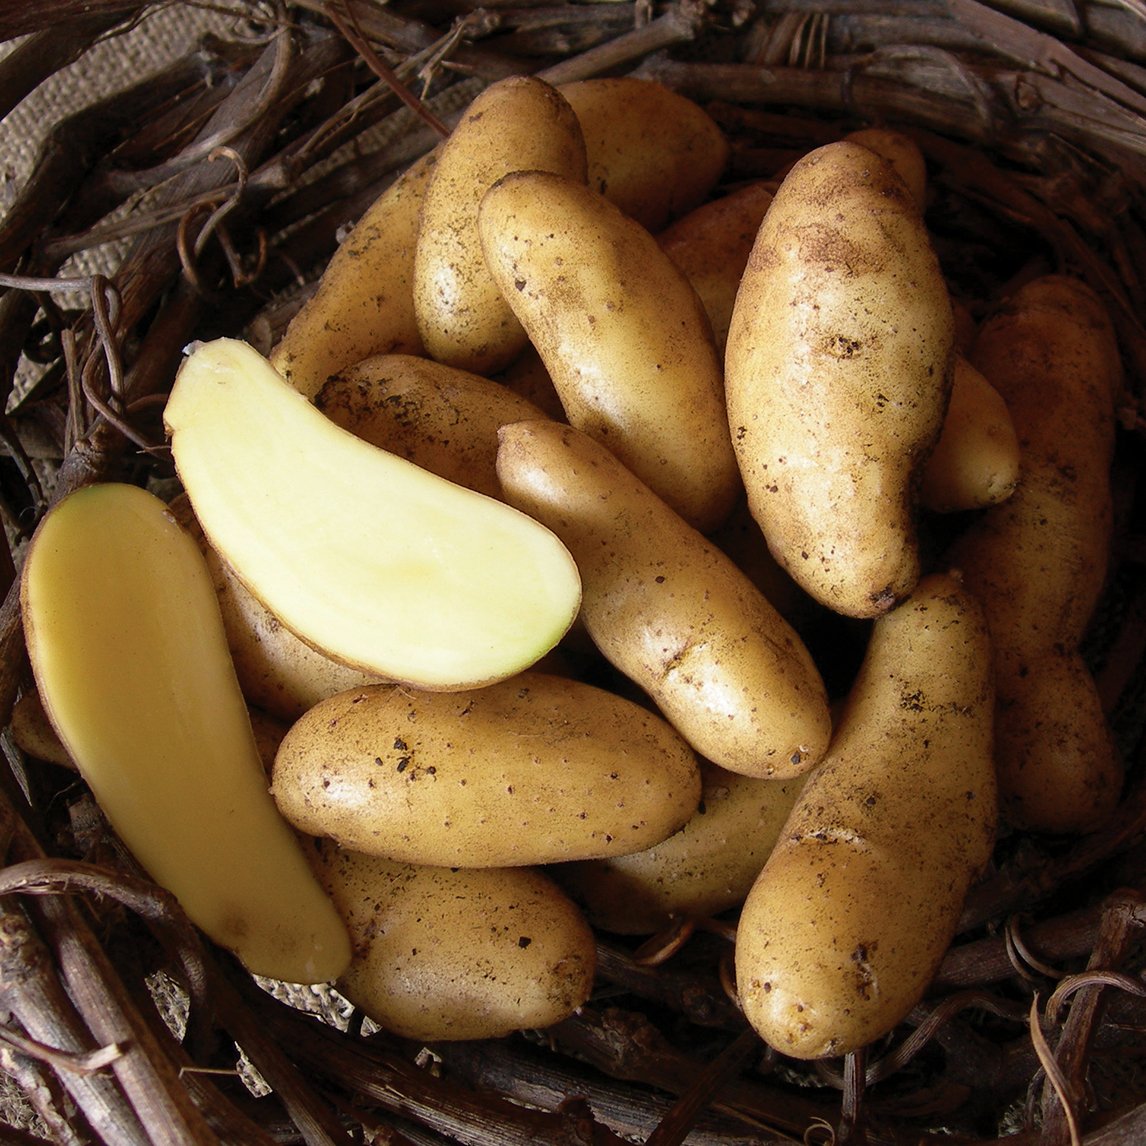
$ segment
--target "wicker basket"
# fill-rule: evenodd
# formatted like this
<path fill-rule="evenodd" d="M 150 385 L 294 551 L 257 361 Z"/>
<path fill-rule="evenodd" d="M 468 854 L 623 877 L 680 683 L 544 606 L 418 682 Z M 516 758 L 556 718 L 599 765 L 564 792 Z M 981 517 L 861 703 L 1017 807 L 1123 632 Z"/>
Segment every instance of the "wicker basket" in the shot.
<path fill-rule="evenodd" d="M 0 1139 L 14 1143 L 559 1143 L 977 1142 L 1127 1144 L 1146 1140 L 1145 792 L 1142 770 L 1146 635 L 1146 526 L 1138 491 L 1146 352 L 1142 266 L 1146 265 L 1146 8 L 1136 0 L 873 0 L 487 5 L 341 0 L 229 0 L 225 5 L 154 4 L 141 0 L 9 0 L 0 12 L 0 99 L 9 179 L 0 224 L 0 374 L 8 399 L 0 449 L 0 499 L 9 542 L 0 630 L 0 709 L 5 727 L 29 680 L 15 585 L 22 546 L 48 505 L 85 482 L 127 479 L 175 492 L 159 414 L 181 349 L 193 339 L 235 333 L 267 347 L 320 271 L 342 231 L 483 84 L 517 71 L 559 80 L 628 72 L 656 78 L 704 103 L 734 142 L 728 182 L 773 175 L 806 148 L 872 122 L 904 127 L 920 142 L 932 169 L 928 217 L 949 281 L 974 304 L 1037 270 L 1064 269 L 1089 281 L 1110 304 L 1130 378 L 1117 466 L 1118 530 L 1113 578 L 1087 648 L 1127 763 L 1128 787 L 1113 822 L 1090 837 L 1065 840 L 1010 835 L 1000 842 L 994 868 L 969 897 L 959 935 L 925 1001 L 885 1043 L 835 1063 L 797 1064 L 769 1051 L 749 1032 L 727 990 L 728 928 L 701 929 L 663 962 L 612 936 L 600 935 L 598 989 L 588 1007 L 555 1028 L 488 1043 L 413 1046 L 368 1026 L 333 993 L 257 982 L 192 932 L 172 900 L 134 870 L 73 773 L 4 739 L 0 888 L 0 1060 L 6 1081 Z M 36 126 L 43 144 L 26 164 L 14 148 Z"/>

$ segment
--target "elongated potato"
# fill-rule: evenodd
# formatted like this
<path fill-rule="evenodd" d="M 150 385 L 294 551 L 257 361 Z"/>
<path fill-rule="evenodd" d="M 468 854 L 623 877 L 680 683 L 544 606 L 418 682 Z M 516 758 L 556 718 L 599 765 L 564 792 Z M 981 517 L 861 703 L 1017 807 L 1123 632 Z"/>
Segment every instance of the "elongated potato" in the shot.
<path fill-rule="evenodd" d="M 593 983 L 596 941 L 581 913 L 549 878 L 528 868 L 455 869 L 406 864 L 340 849 L 324 841 L 318 845 L 315 870 L 348 924 L 353 943 L 353 960 L 336 985 L 346 998 L 393 1035 L 427 1041 L 499 1038 L 521 1029 L 545 1028 L 567 1017 L 587 1000 Z"/>
<path fill-rule="evenodd" d="M 621 464 L 604 446 L 569 426 L 547 421 L 503 426 L 497 467 L 506 500 L 557 532 L 578 562 L 583 586 L 581 622 L 605 657 L 647 693 L 674 726 L 702 756 L 734 772 L 760 777 L 789 778 L 809 770 L 821 756 L 831 735 L 828 702 L 820 674 L 799 637 L 746 575 Z"/>
<path fill-rule="evenodd" d="M 700 808 L 681 830 L 649 849 L 626 856 L 559 865 L 552 869 L 553 875 L 582 907 L 593 926 L 624 935 L 654 934 L 676 919 L 705 919 L 741 904 L 760 872 L 805 781 L 805 776 L 785 781 L 763 780 L 731 773 L 702 760 L 703 787 Z"/>
<path fill-rule="evenodd" d="M 290 981 L 321 983 L 340 974 L 351 957 L 347 931 L 311 871 L 298 841 L 272 802 L 245 705 L 232 666 L 213 587 L 195 542 L 180 528 L 159 498 L 133 486 L 110 483 L 88 487 L 69 496 L 44 518 L 32 541 L 22 573 L 21 600 L 27 644 L 39 692 L 52 724 L 114 830 L 152 878 L 175 895 L 191 920 L 219 944 L 234 951 L 253 973 Z"/>
<path fill-rule="evenodd" d="M 196 540 L 212 578 L 237 679 L 247 703 L 282 721 L 292 722 L 320 700 L 350 688 L 383 679 L 333 659 L 305 642 L 286 626 L 245 585 L 207 539 L 183 493 L 169 503 L 169 509 L 185 530 Z"/>
<path fill-rule="evenodd" d="M 1112 534 L 1111 462 L 1122 377 L 1118 348 L 1109 316 L 1097 295 L 1080 281 L 1055 274 L 1028 283 L 982 324 L 970 357 L 1006 399 L 1021 446 L 1021 481 L 1010 499 L 984 512 L 947 555 L 985 605 L 994 638 L 998 694 L 997 753 L 1003 813 L 1012 825 L 1038 831 L 1074 833 L 1095 828 L 1110 814 L 1121 792 L 1122 765 L 1090 673 L 1078 650 L 1106 581 Z"/>
<path fill-rule="evenodd" d="M 737 292 L 758 231 L 773 196 L 771 185 L 760 180 L 696 207 L 657 235 L 659 246 L 685 274 L 699 297 L 709 318 L 718 351 L 723 354 Z"/>
<path fill-rule="evenodd" d="M 487 270 L 477 231 L 478 206 L 486 189 L 507 172 L 524 169 L 554 171 L 584 183 L 586 176 L 585 145 L 576 115 L 556 89 L 534 76 L 513 76 L 493 84 L 476 97 L 446 141 L 424 195 L 414 261 L 414 311 L 427 355 L 447 364 L 483 375 L 505 367 L 527 345 L 528 339 Z"/>
<path fill-rule="evenodd" d="M 656 81 L 630 77 L 597 77 L 558 86 L 575 111 L 587 146 L 588 184 L 649 230 L 656 232 L 673 220 L 700 205 L 714 188 L 726 168 L 731 145 L 717 123 L 700 105 Z"/>
<path fill-rule="evenodd" d="M 270 355 L 271 364 L 301 393 L 311 398 L 330 375 L 370 355 L 382 353 L 422 353 L 423 347 L 415 316 L 413 296 L 414 259 L 422 197 L 439 155 L 436 149 L 417 162 L 389 186 L 358 221 L 330 259 L 313 294 L 298 311 Z"/>
<path fill-rule="evenodd" d="M 376 686 L 348 692 L 318 704 L 292 726 L 277 755 L 271 789 L 281 811 L 301 832 L 333 839 L 349 848 L 405 862 L 468 867 L 521 866 L 626 853 L 652 846 L 680 827 L 696 809 L 700 792 L 698 764 L 689 748 L 657 714 L 596 687 L 538 672 L 527 672 L 509 680 L 464 693 L 420 693 L 407 688 Z"/>
<path fill-rule="evenodd" d="M 535 404 L 499 383 L 428 359 L 405 355 L 381 355 L 361 362 L 330 379 L 315 398 L 315 405 L 334 422 L 364 440 L 451 481 L 491 497 L 501 497 L 496 474 L 497 432 L 501 424 L 546 416 Z"/>
<path fill-rule="evenodd" d="M 539 172 L 518 172 L 499 181 L 483 198 L 478 225 L 490 270 L 542 356 L 570 423 L 604 444 L 690 523 L 705 532 L 726 517 L 741 487 L 724 412 L 720 366 L 703 306 L 685 276 L 644 229 L 590 188 L 560 176 Z"/>
<path fill-rule="evenodd" d="M 979 508 L 1005 501 L 1014 491 L 1020 479 L 1021 451 L 1012 418 L 1002 395 L 964 356 L 956 354 L 954 362 L 951 396 L 940 437 L 922 469 L 919 498 L 925 508 L 938 512 L 953 512 Z"/>
<path fill-rule="evenodd" d="M 428 688 L 464 688 L 507 677 L 535 662 L 558 642 L 573 621 L 580 602 L 580 580 L 571 555 L 550 531 L 499 501 L 461 487 L 355 437 L 338 426 L 292 388 L 249 345 L 222 338 L 196 347 L 179 371 L 164 413 L 176 467 L 206 537 L 248 588 L 288 629 L 332 658 L 369 674 Z"/>
<path fill-rule="evenodd" d="M 738 995 L 746 1016 L 764 1040 L 785 1055 L 807 1059 L 844 1055 L 890 1032 L 922 997 L 952 939 L 967 890 L 989 860 L 995 837 L 997 799 L 991 747 L 994 703 L 988 630 L 981 606 L 951 575 L 934 574 L 924 577 L 910 598 L 874 624 L 868 653 L 844 709 L 829 754 L 805 784 L 776 845 L 745 902 L 738 927 L 735 955 Z"/>
<path fill-rule="evenodd" d="M 795 164 L 780 186 L 760 230 L 737 297 L 728 339 L 725 375 L 729 424 L 752 511 L 778 561 L 816 599 L 848 617 L 877 617 L 909 593 L 920 575 L 914 496 L 918 469 L 939 437 L 950 393 L 954 323 L 946 286 L 916 203 L 888 162 L 861 145 L 839 142 L 819 147 Z"/>

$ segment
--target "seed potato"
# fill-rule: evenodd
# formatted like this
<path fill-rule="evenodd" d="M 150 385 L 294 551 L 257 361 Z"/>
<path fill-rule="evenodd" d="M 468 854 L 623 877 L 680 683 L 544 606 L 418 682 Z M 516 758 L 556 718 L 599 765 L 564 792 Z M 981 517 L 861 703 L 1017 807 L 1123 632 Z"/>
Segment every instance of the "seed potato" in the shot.
<path fill-rule="evenodd" d="M 650 847 L 678 829 L 698 807 L 701 780 L 695 755 L 663 719 L 637 704 L 593 686 L 539 672 L 530 672 L 477 690 L 455 693 L 421 693 L 408 688 L 376 686 L 346 692 L 317 705 L 292 726 L 280 747 L 273 770 L 272 793 L 283 815 L 304 834 L 330 838 L 349 848 L 409 863 L 469 867 L 519 866 L 620 854 Z"/>
<path fill-rule="evenodd" d="M 592 189 L 556 174 L 520 171 L 502 179 L 483 196 L 478 225 L 489 268 L 544 361 L 570 423 L 606 446 L 689 522 L 704 531 L 725 519 L 741 487 L 724 411 L 720 365 L 706 314 L 693 288 L 648 232 Z"/>
<path fill-rule="evenodd" d="M 341 849 L 324 840 L 316 845 L 316 872 L 349 928 L 353 952 L 349 967 L 337 981 L 338 990 L 365 1014 L 396 1036 L 427 1042 L 500 1038 L 520 1029 L 544 1028 L 568 1017 L 587 1000 L 593 984 L 596 940 L 581 914 L 550 878 L 529 868 L 458 869 L 406 864 Z"/>
<path fill-rule="evenodd" d="M 982 323 L 969 357 L 1007 400 L 1021 448 L 1021 481 L 1010 499 L 984 512 L 955 544 L 947 557 L 984 603 L 993 633 L 998 694 L 997 753 L 1003 813 L 1013 827 L 1068 834 L 1095 829 L 1110 814 L 1122 790 L 1122 764 L 1092 676 L 1079 650 L 1106 581 L 1114 525 L 1110 470 L 1123 373 L 1111 320 L 1099 296 L 1079 280 L 1053 274 L 1028 282 Z"/>
<path fill-rule="evenodd" d="M 764 220 L 739 289 L 729 331 L 725 371 L 729 423 L 751 510 L 778 561 L 813 597 L 842 614 L 860 618 L 880 615 L 909 593 L 920 575 L 914 499 L 918 470 L 939 437 L 950 394 L 954 323 L 946 285 L 919 211 L 908 189 L 887 161 L 860 145 L 841 141 L 819 147 L 797 162 L 782 182 Z"/>
<path fill-rule="evenodd" d="M 473 101 L 449 137 L 440 146 L 441 154 L 424 193 L 414 260 L 414 312 L 427 355 L 444 363 L 483 375 L 503 368 L 527 346 L 528 338 L 486 268 L 476 226 L 478 207 L 485 190 L 507 172 L 523 169 L 553 171 L 583 183 L 586 177 L 585 144 L 574 111 L 555 88 L 532 76 L 513 76 L 490 85 Z"/>
<path fill-rule="evenodd" d="M 951 575 L 931 574 L 923 578 L 909 599 L 874 623 L 868 653 L 845 704 L 829 754 L 805 784 L 774 848 L 742 907 L 735 947 L 737 989 L 744 1014 L 765 1041 L 782 1053 L 803 1060 L 839 1056 L 870 1044 L 902 1021 L 924 993 L 952 939 L 967 890 L 988 861 L 994 846 L 997 808 L 992 742 L 994 702 L 988 629 L 980 604 Z"/>
<path fill-rule="evenodd" d="M 497 471 L 508 502 L 555 531 L 573 555 L 582 576 L 581 622 L 605 658 L 648 694 L 669 721 L 700 755 L 732 771 L 757 777 L 788 778 L 809 770 L 822 755 L 831 732 L 827 696 L 817 668 L 797 634 L 745 574 L 617 460 L 604 446 L 570 426 L 546 421 L 508 425 L 501 429 Z"/>

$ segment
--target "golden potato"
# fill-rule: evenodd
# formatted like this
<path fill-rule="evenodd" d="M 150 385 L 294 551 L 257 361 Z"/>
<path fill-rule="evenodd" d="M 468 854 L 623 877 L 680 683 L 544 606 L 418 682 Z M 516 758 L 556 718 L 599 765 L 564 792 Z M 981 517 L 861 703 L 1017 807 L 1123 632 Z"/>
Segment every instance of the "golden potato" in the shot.
<path fill-rule="evenodd" d="M 503 426 L 497 467 L 506 500 L 553 530 L 572 553 L 582 576 L 581 622 L 606 658 L 647 693 L 670 722 L 701 755 L 731 771 L 759 777 L 787 778 L 811 769 L 824 751 L 831 731 L 826 693 L 817 669 L 800 638 L 744 573 L 628 470 L 604 446 L 570 426 L 546 421 Z"/>
<path fill-rule="evenodd" d="M 745 1015 L 764 1040 L 783 1054 L 805 1059 L 838 1056 L 859 1049 L 892 1030 L 921 998 L 951 942 L 969 885 L 989 861 L 995 839 L 997 796 L 991 747 L 994 704 L 989 636 L 982 608 L 952 575 L 925 575 L 910 598 L 874 623 L 867 655 L 848 698 L 827 757 L 807 781 L 741 912 L 735 947 L 737 990 Z"/>
<path fill-rule="evenodd" d="M 405 687 L 375 686 L 351 691 L 318 704 L 293 725 L 281 745 L 273 771 L 272 793 L 284 816 L 305 834 L 331 838 L 349 848 L 409 863 L 477 867 L 518 866 L 627 853 L 645 848 L 671 835 L 696 809 L 701 788 L 696 756 L 663 719 L 639 705 L 592 686 L 538 672 L 526 672 L 513 679 L 462 693 L 421 693 Z"/>
<path fill-rule="evenodd" d="M 1122 376 L 1119 351 L 1109 316 L 1100 298 L 1081 281 L 1053 274 L 1027 283 L 981 324 L 970 358 L 1007 401 L 1021 447 L 1021 482 L 1008 500 L 985 511 L 956 543 L 947 558 L 984 603 L 993 633 L 998 694 L 997 753 L 1003 813 L 1012 825 L 1033 830 L 1069 833 L 1094 829 L 1108 816 L 1120 795 L 1123 769 L 1091 675 L 1078 650 L 1105 584 L 1111 548 L 1113 510 L 1110 473 Z"/>
<path fill-rule="evenodd" d="M 889 161 L 908 189 L 919 210 L 923 210 L 926 204 L 927 176 L 926 160 L 918 144 L 909 136 L 897 129 L 878 126 L 872 126 L 851 132 L 844 137 L 846 141 L 867 147 Z"/>
<path fill-rule="evenodd" d="M 796 163 L 781 184 L 761 228 L 739 290 L 729 332 L 725 374 L 729 423 L 751 510 L 778 561 L 813 597 L 840 613 L 855 617 L 878 617 L 910 592 L 920 573 L 914 493 L 918 469 L 939 437 L 950 393 L 954 324 L 946 284 L 916 204 L 887 161 L 857 144 L 838 142 L 819 147 Z"/>
<path fill-rule="evenodd" d="M 404 355 L 381 355 L 362 361 L 331 378 L 315 397 L 315 404 L 329 419 L 358 437 L 460 485 L 492 497 L 501 497 L 496 475 L 497 430 L 504 423 L 545 416 L 541 409 L 509 388 L 478 375 L 428 359 Z"/>
<path fill-rule="evenodd" d="M 1020 447 L 1011 415 L 1001 394 L 964 356 L 957 354 L 954 360 L 951 395 L 942 430 L 934 449 L 922 467 L 919 500 L 925 508 L 938 512 L 955 512 L 996 504 L 1011 496 L 1018 483 L 1020 474 Z"/>
<path fill-rule="evenodd" d="M 703 793 L 698 811 L 678 832 L 651 848 L 631 855 L 559 865 L 552 870 L 555 878 L 582 907 L 592 925 L 621 935 L 655 934 L 676 919 L 705 919 L 741 904 L 763 866 L 807 777 L 783 781 L 758 779 L 735 774 L 702 760 Z"/>
<path fill-rule="evenodd" d="M 315 292 L 298 311 L 270 355 L 271 364 L 299 391 L 310 398 L 330 375 L 359 360 L 376 353 L 422 353 L 422 342 L 415 317 L 413 295 L 414 256 L 422 198 L 439 155 L 436 149 L 422 158 L 383 191 L 338 247 L 322 274 Z"/>
<path fill-rule="evenodd" d="M 578 116 L 587 149 L 589 185 L 618 206 L 623 212 L 653 232 L 702 203 L 717 184 L 727 165 L 731 147 L 721 128 L 699 104 L 658 82 L 631 76 L 599 77 L 563 84 L 558 87 Z"/>
<path fill-rule="evenodd" d="M 429 357 L 482 375 L 502 368 L 527 346 L 528 338 L 486 268 L 476 226 L 479 203 L 486 189 L 507 172 L 523 169 L 553 171 L 584 183 L 586 176 L 585 145 L 577 119 L 570 106 L 554 87 L 533 76 L 512 76 L 489 85 L 470 105 L 449 137 L 440 146 L 441 154 L 424 193 L 414 260 L 414 309 L 419 331 Z"/>
<path fill-rule="evenodd" d="M 521 1029 L 544 1028 L 569 1016 L 587 1000 L 593 984 L 596 940 L 580 912 L 549 878 L 529 868 L 456 869 L 406 864 L 340 849 L 326 841 L 318 843 L 315 858 L 318 876 L 347 923 L 353 948 L 351 964 L 337 982 L 338 991 L 379 1025 L 399 1037 L 427 1041 L 499 1038 Z"/>
<path fill-rule="evenodd" d="M 232 667 L 214 590 L 198 548 L 160 499 L 138 487 L 109 481 L 82 488 L 59 502 L 36 529 L 21 574 L 21 611 L 35 682 L 52 725 L 115 832 L 149 876 L 176 897 L 191 921 L 256 974 L 294 982 L 323 982 L 341 974 L 351 955 L 346 929 L 311 871 L 300 845 L 270 798 L 249 715 Z"/>
<path fill-rule="evenodd" d="M 701 301 L 710 321 L 717 350 L 723 354 L 737 291 L 758 231 L 772 198 L 772 185 L 759 180 L 700 205 L 658 233 L 657 240 L 662 249 L 688 278 Z"/>
<path fill-rule="evenodd" d="M 705 531 L 726 517 L 741 487 L 724 411 L 720 365 L 708 321 L 696 292 L 647 231 L 590 188 L 563 177 L 542 172 L 519 172 L 505 177 L 485 194 L 479 214 L 479 229 L 490 270 L 542 356 L 570 423 L 604 444 L 690 523 Z"/>

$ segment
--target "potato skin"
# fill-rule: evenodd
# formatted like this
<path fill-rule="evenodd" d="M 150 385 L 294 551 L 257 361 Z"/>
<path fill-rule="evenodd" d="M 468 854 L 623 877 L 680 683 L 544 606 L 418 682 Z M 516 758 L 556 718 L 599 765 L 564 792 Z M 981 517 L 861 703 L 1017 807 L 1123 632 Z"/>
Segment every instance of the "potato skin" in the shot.
<path fill-rule="evenodd" d="M 315 405 L 333 421 L 370 443 L 406 459 L 446 479 L 492 497 L 501 497 L 496 473 L 497 431 L 502 424 L 545 416 L 539 408 L 504 385 L 429 359 L 406 355 L 378 355 L 353 365 L 329 380 L 315 397 Z"/>
<path fill-rule="evenodd" d="M 413 296 L 414 259 L 422 197 L 440 155 L 437 148 L 419 160 L 383 191 L 353 228 L 327 264 L 314 294 L 304 303 L 269 356 L 273 366 L 302 393 L 311 398 L 330 375 L 366 357 L 383 352 L 421 354 L 423 347 L 415 316 Z"/>
<path fill-rule="evenodd" d="M 867 1045 L 896 1026 L 922 996 L 952 938 L 968 887 L 989 860 L 995 837 L 997 802 L 992 752 L 993 697 L 988 629 L 981 607 L 953 576 L 934 573 L 923 578 L 910 598 L 874 624 L 868 653 L 843 710 L 829 754 L 808 780 L 740 915 L 735 951 L 738 992 L 744 1012 L 761 1037 L 783 1054 L 808 1059 L 842 1055 Z"/>
<path fill-rule="evenodd" d="M 317 875 L 347 924 L 353 951 L 350 965 L 336 984 L 345 997 L 392 1034 L 409 1039 L 436 1041 L 500 1038 L 522 1028 L 544 1028 L 567 1017 L 587 1000 L 593 984 L 596 941 L 581 913 L 547 876 L 528 868 L 455 869 L 400 863 L 339 848 L 328 841 L 317 841 L 314 856 Z"/>
<path fill-rule="evenodd" d="M 819 147 L 797 162 L 782 182 L 761 227 L 737 297 L 728 338 L 725 375 L 729 423 L 751 509 L 777 559 L 812 596 L 837 612 L 854 617 L 877 617 L 909 593 L 920 575 L 914 504 L 916 473 L 939 436 L 950 392 L 954 323 L 946 286 L 916 203 L 888 162 L 860 145 L 841 141 Z"/>
<path fill-rule="evenodd" d="M 757 777 L 788 778 L 808 771 L 822 755 L 830 734 L 830 715 L 822 679 L 801 639 L 747 576 L 596 441 L 573 428 L 552 421 L 506 425 L 500 432 L 498 474 L 507 501 L 554 530 L 573 555 L 582 576 L 581 622 L 606 658 L 651 696 L 664 715 L 702 756 L 732 771 Z"/>
<path fill-rule="evenodd" d="M 1123 372 L 1111 320 L 1098 296 L 1081 281 L 1054 274 L 1027 283 L 983 322 L 969 357 L 1007 400 L 1021 448 L 1021 480 L 1009 500 L 984 512 L 946 555 L 985 605 L 994 638 L 999 709 L 997 717 L 997 759 L 1004 816 L 1015 828 L 1073 834 L 1095 828 L 1109 815 L 1121 793 L 1122 765 L 1092 677 L 1078 650 L 1106 581 L 1111 546 L 1113 513 L 1110 471 Z"/>
<path fill-rule="evenodd" d="M 670 925 L 674 919 L 705 919 L 741 904 L 763 866 L 806 779 L 802 777 L 784 781 L 763 780 L 731 773 L 702 759 L 703 790 L 699 810 L 678 832 L 651 848 L 631 855 L 559 865 L 551 869 L 555 878 L 582 907 L 592 926 L 623 935 L 650 935 Z"/>
<path fill-rule="evenodd" d="M 522 866 L 619 854 L 649 847 L 678 829 L 699 805 L 700 781 L 696 756 L 657 714 L 593 686 L 533 671 L 480 689 L 456 693 L 422 693 L 403 687 L 378 686 L 348 691 L 315 706 L 294 724 L 278 749 L 271 790 L 282 814 L 304 834 L 331 838 L 349 848 L 405 862 L 468 867 Z"/>
<path fill-rule="evenodd" d="M 588 187 L 545 172 L 517 172 L 500 180 L 483 197 L 478 225 L 488 265 L 545 363 L 570 423 L 604 444 L 686 520 L 705 532 L 725 519 L 741 487 L 724 411 L 720 365 L 706 314 L 692 286 L 646 230 Z"/>
<path fill-rule="evenodd" d="M 730 157 L 730 145 L 722 130 L 700 105 L 658 82 L 629 76 L 592 78 L 558 86 L 576 113 L 587 146 L 588 184 L 653 233 L 702 203 L 719 181 Z"/>
<path fill-rule="evenodd" d="M 443 363 L 484 375 L 505 367 L 527 345 L 527 337 L 486 268 L 476 226 L 478 207 L 485 190 L 507 172 L 522 169 L 553 170 L 583 183 L 586 177 L 585 145 L 575 113 L 557 89 L 534 76 L 512 76 L 492 84 L 475 98 L 449 137 L 440 146 L 441 155 L 424 193 L 414 260 L 413 295 L 415 317 L 427 354 Z"/>

